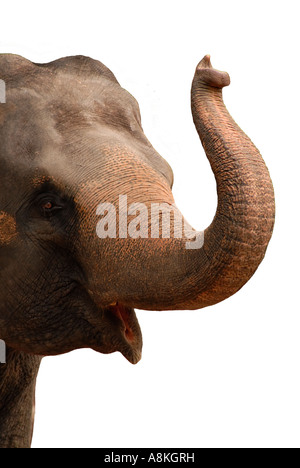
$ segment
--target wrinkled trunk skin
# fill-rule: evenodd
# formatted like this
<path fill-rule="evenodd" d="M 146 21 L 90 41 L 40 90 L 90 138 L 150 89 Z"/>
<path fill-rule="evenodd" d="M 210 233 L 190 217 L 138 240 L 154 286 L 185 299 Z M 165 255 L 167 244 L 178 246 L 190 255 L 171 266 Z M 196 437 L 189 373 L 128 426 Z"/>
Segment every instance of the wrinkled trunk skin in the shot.
<path fill-rule="evenodd" d="M 275 207 L 273 186 L 266 166 L 258 150 L 247 136 L 238 126 L 227 111 L 222 98 L 222 87 L 230 84 L 229 75 L 213 70 L 208 55 L 198 65 L 192 87 L 192 111 L 195 125 L 217 181 L 218 201 L 217 213 L 212 224 L 205 232 L 204 250 L 209 260 L 210 266 L 207 274 L 211 278 L 208 288 L 195 298 L 189 306 L 201 307 L 219 302 L 235 293 L 246 283 L 256 270 L 263 258 L 272 234 L 275 215 Z"/>
<path fill-rule="evenodd" d="M 153 310 L 196 309 L 212 305 L 227 298 L 236 292 L 248 281 L 262 261 L 273 230 L 275 208 L 273 188 L 269 173 L 258 150 L 230 116 L 222 100 L 222 87 L 230 83 L 229 74 L 212 69 L 209 56 L 206 56 L 197 67 L 192 86 L 192 111 L 195 125 L 217 181 L 218 205 L 214 221 L 204 232 L 204 246 L 200 249 L 190 250 L 186 249 L 186 239 L 98 239 L 95 234 L 97 201 L 101 199 L 101 186 L 85 187 L 78 199 L 78 203 L 86 208 L 80 242 L 81 254 L 86 258 L 87 272 L 94 298 L 99 304 L 108 305 L 117 301 L 129 307 Z M 133 161 L 130 167 L 136 171 L 129 179 L 136 181 L 127 191 L 115 189 L 113 179 L 109 185 L 114 201 L 121 194 L 127 193 L 131 201 L 147 202 L 151 201 L 173 203 L 172 193 L 167 184 L 145 179 L 145 171 L 140 170 Z M 126 166 L 131 156 L 124 154 L 124 170 L 118 177 L 129 170 Z M 113 156 L 113 147 L 109 150 Z"/>

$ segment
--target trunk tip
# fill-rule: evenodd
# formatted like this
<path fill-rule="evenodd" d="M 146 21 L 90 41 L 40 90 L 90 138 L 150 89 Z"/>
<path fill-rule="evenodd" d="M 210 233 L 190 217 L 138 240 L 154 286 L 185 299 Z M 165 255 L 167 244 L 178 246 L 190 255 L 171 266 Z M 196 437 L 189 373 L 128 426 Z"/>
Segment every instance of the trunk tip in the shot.
<path fill-rule="evenodd" d="M 203 58 L 199 63 L 197 67 L 197 69 L 209 68 L 213 68 L 211 62 L 211 58 L 210 54 L 208 54 L 203 57 Z"/>
<path fill-rule="evenodd" d="M 211 58 L 208 53 L 199 63 L 196 69 L 195 78 L 199 81 L 207 85 L 218 88 L 222 88 L 230 84 L 230 78 L 227 72 L 220 71 L 213 68 L 211 62 Z"/>

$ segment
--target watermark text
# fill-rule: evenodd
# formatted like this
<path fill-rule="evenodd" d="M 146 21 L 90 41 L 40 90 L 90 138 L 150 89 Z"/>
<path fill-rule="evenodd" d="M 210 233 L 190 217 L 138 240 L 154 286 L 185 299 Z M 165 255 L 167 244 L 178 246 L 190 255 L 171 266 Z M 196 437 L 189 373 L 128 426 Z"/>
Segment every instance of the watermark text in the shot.
<path fill-rule="evenodd" d="M 0 340 L 0 364 L 5 364 L 6 362 L 6 345 L 4 341 L 2 340 Z"/>
<path fill-rule="evenodd" d="M 96 228 L 97 236 L 102 239 L 107 238 L 115 239 L 117 238 L 124 239 L 128 238 L 139 239 L 156 239 L 160 238 L 165 239 L 184 239 L 186 242 L 186 249 L 199 249 L 203 247 L 204 241 L 204 232 L 195 231 L 183 217 L 175 204 L 161 203 L 151 203 L 150 207 L 142 203 L 133 203 L 128 205 L 127 195 L 120 195 L 117 205 L 108 202 L 99 204 L 96 213 L 100 218 Z"/>
<path fill-rule="evenodd" d="M 0 79 L 0 104 L 2 103 L 6 103 L 6 86 L 4 81 Z"/>

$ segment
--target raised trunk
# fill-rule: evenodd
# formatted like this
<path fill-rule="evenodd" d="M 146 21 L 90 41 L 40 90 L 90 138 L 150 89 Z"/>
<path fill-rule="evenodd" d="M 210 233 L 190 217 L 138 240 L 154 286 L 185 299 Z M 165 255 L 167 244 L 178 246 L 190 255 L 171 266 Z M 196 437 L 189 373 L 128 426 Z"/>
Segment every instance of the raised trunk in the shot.
<path fill-rule="evenodd" d="M 256 270 L 263 258 L 273 231 L 275 212 L 274 191 L 268 170 L 258 150 L 229 114 L 222 100 L 222 87 L 231 83 L 227 73 L 213 70 L 208 55 L 198 65 L 192 87 L 192 109 L 194 122 L 217 181 L 218 203 L 216 215 L 211 225 L 205 232 L 203 249 L 207 256 L 209 265 L 205 278 L 211 278 L 207 287 L 187 305 L 198 308 L 216 303 L 230 296 L 240 289 L 250 278 Z"/>
<path fill-rule="evenodd" d="M 97 301 L 104 306 L 117 301 L 127 306 L 153 310 L 180 309 L 197 309 L 220 302 L 235 293 L 250 279 L 263 258 L 273 230 L 275 208 L 273 188 L 269 173 L 258 150 L 233 120 L 226 109 L 222 99 L 222 87 L 228 85 L 230 80 L 227 73 L 214 70 L 211 65 L 209 56 L 206 56 L 197 67 L 192 87 L 192 110 L 195 125 L 217 181 L 218 205 L 215 217 L 210 227 L 204 231 L 204 246 L 198 249 L 187 249 L 186 239 L 114 239 L 104 239 L 91 243 L 91 234 L 94 229 L 95 216 L 90 225 L 89 238 L 85 233 L 85 255 L 94 261 L 90 269 L 91 289 L 97 296 Z M 136 182 L 141 197 L 151 191 L 155 194 L 155 185 L 140 189 L 144 185 L 143 180 Z M 97 188 L 92 196 L 96 200 L 90 204 L 89 213 L 96 212 Z M 162 201 L 171 204 L 172 200 L 171 192 L 166 192 Z M 157 186 L 158 194 L 161 187 Z"/>
<path fill-rule="evenodd" d="M 7 348 L 7 353 L 6 364 L 0 364 L 0 448 L 30 448 L 33 430 L 35 389 L 37 375 L 41 358 L 12 350 Z"/>

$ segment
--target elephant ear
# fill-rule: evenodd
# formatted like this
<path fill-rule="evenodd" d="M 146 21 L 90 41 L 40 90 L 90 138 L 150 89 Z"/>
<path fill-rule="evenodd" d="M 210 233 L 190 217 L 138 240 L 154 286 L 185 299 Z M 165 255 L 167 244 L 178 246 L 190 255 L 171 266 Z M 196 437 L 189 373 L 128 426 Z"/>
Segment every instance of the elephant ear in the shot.
<path fill-rule="evenodd" d="M 14 221 L 11 216 L 7 213 L 1 210 L 0 206 L 0 247 L 9 244 L 10 242 L 16 234 L 16 226 Z M 7 78 L 7 75 L 5 67 L 0 68 L 0 127 L 4 121 L 5 110 L 6 104 L 6 82 L 4 78 Z M 0 172 L 0 183 L 2 186 L 1 176 Z"/>
<path fill-rule="evenodd" d="M 0 211 L 0 247 L 8 245 L 14 240 L 17 235 L 17 228 L 15 219 L 9 214 L 3 211 Z"/>
<path fill-rule="evenodd" d="M 9 54 L 0 54 L 0 190 L 0 249 L 7 247 L 12 243 L 17 236 L 17 231 L 16 220 L 11 214 L 7 213 L 5 209 L 7 202 L 3 202 L 2 197 L 3 190 L 9 191 L 8 190 L 3 179 L 5 168 L 5 152 L 6 152 L 3 139 L 5 136 L 5 129 L 4 124 L 10 113 L 14 111 L 14 106 L 7 98 L 7 94 L 8 90 L 12 84 L 18 81 L 20 76 L 25 76 L 32 73 L 34 66 L 31 62 L 17 55 Z"/>

